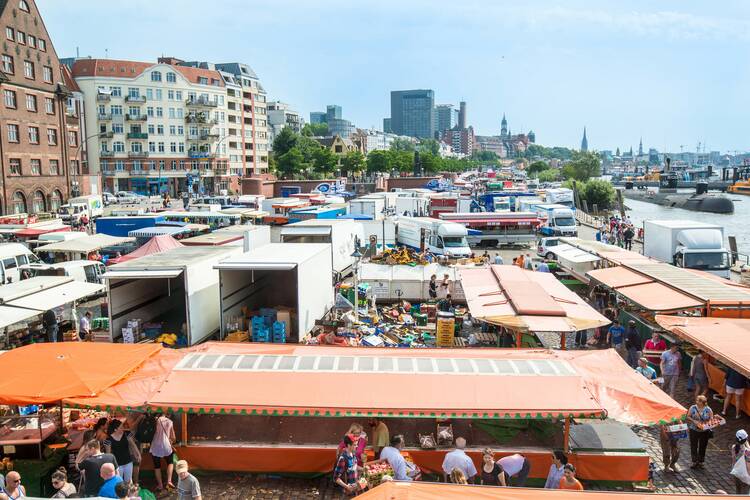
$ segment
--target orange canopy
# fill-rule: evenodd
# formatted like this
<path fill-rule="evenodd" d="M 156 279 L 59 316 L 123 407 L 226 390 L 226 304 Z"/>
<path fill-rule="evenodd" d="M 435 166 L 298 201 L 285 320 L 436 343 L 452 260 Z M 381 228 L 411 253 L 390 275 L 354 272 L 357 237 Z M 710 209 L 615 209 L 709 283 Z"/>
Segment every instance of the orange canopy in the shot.
<path fill-rule="evenodd" d="M 582 298 L 569 289 L 551 274 L 524 270 L 514 266 L 492 266 L 480 268 L 460 268 L 461 284 L 472 316 L 483 321 L 516 330 L 536 332 L 569 332 L 599 327 L 608 324 L 609 320 L 587 304 Z"/>
<path fill-rule="evenodd" d="M 696 498 L 718 498 L 714 496 L 692 494 L 686 495 L 655 495 L 651 493 L 629 493 L 594 491 L 581 492 L 569 490 L 492 487 L 487 486 L 460 485 L 441 483 L 388 481 L 358 496 L 361 500 L 464 500 L 469 498 L 473 499 L 498 500 L 653 500 L 657 497 L 664 500 L 686 500 Z"/>
<path fill-rule="evenodd" d="M 2 354 L 1 358 L 3 375 L 0 379 L 0 404 L 17 405 L 52 403 L 74 397 L 91 397 L 116 384 L 162 348 L 157 344 L 138 345 L 71 342 L 69 343 L 54 343 L 34 344 L 11 350 Z"/>
<path fill-rule="evenodd" d="M 704 317 L 688 317 L 657 315 L 656 320 L 659 325 L 706 352 L 726 365 L 736 370 L 746 376 L 750 378 L 750 323 L 749 319 L 739 319 Z"/>

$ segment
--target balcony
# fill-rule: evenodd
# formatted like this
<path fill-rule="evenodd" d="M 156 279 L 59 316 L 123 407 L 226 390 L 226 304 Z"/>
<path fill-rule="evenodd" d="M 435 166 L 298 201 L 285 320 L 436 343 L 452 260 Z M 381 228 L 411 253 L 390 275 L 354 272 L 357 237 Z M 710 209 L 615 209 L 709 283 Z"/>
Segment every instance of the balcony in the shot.
<path fill-rule="evenodd" d="M 131 151 L 127 154 L 129 158 L 142 158 L 150 156 L 148 151 Z"/>
<path fill-rule="evenodd" d="M 202 140 L 216 139 L 220 138 L 218 132 L 210 132 L 208 133 L 202 133 L 199 135 L 199 139 Z"/>
<path fill-rule="evenodd" d="M 201 98 L 196 98 L 194 99 L 188 99 L 185 104 L 189 107 L 217 107 L 219 102 Z"/>
<path fill-rule="evenodd" d="M 112 120 L 112 114 L 98 114 L 98 120 L 103 121 L 108 121 Z"/>
<path fill-rule="evenodd" d="M 200 135 L 198 134 L 188 134 L 185 138 L 189 141 L 195 141 L 200 140 Z"/>
<path fill-rule="evenodd" d="M 97 95 L 97 101 L 102 102 L 109 102 L 111 99 L 111 95 L 109 94 L 104 93 L 100 93 L 98 94 Z"/>
<path fill-rule="evenodd" d="M 101 132 L 98 134 L 98 138 L 103 139 L 109 139 L 113 138 L 114 132 L 110 131 L 106 132 Z"/>
<path fill-rule="evenodd" d="M 135 140 L 142 139 L 148 139 L 149 136 L 148 133 L 140 132 L 130 132 L 126 134 L 126 138 L 129 139 L 137 139 Z"/>
<path fill-rule="evenodd" d="M 216 125 L 217 121 L 208 117 L 201 113 L 197 114 L 190 113 L 185 116 L 186 123 L 191 123 L 207 125 Z"/>
<path fill-rule="evenodd" d="M 200 151 L 188 151 L 188 157 L 191 158 L 214 158 L 217 156 L 213 153 Z"/>
<path fill-rule="evenodd" d="M 137 96 L 131 96 L 129 95 L 125 97 L 125 101 L 131 103 L 145 103 L 146 101 L 146 97 L 141 95 Z"/>
<path fill-rule="evenodd" d="M 125 116 L 127 121 L 146 121 L 147 119 L 147 115 L 145 114 L 126 114 Z"/>
<path fill-rule="evenodd" d="M 100 157 L 105 158 L 109 158 L 114 157 L 114 151 L 100 151 L 99 153 Z"/>

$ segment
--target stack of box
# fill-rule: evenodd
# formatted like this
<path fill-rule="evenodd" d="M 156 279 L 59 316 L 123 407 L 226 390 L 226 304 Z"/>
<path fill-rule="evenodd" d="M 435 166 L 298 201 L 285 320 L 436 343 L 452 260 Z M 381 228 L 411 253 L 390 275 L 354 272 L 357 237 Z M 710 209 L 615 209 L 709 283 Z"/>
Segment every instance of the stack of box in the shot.
<path fill-rule="evenodd" d="M 252 338 L 252 342 L 270 342 L 270 330 L 265 321 L 266 318 L 262 316 L 255 316 L 251 318 Z"/>
<path fill-rule="evenodd" d="M 272 331 L 273 331 L 272 339 L 273 343 L 286 343 L 286 327 L 285 323 L 278 321 L 273 323 Z"/>

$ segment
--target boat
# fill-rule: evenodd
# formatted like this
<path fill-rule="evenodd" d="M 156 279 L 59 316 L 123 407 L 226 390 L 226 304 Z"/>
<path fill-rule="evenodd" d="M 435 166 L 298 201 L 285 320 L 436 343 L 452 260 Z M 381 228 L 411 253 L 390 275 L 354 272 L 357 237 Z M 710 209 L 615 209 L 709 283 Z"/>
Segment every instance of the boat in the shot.
<path fill-rule="evenodd" d="M 722 214 L 730 214 L 734 212 L 734 204 L 732 200 L 721 194 L 708 193 L 708 183 L 704 181 L 696 183 L 696 193 L 678 193 L 676 189 L 679 177 L 675 171 L 669 169 L 669 158 L 667 164 L 667 170 L 659 174 L 659 192 L 632 190 L 633 184 L 627 182 L 622 194 L 626 198 L 669 207 L 680 208 L 686 210 Z"/>
<path fill-rule="evenodd" d="M 750 180 L 739 180 L 727 188 L 727 192 L 730 193 L 735 194 L 750 195 Z"/>

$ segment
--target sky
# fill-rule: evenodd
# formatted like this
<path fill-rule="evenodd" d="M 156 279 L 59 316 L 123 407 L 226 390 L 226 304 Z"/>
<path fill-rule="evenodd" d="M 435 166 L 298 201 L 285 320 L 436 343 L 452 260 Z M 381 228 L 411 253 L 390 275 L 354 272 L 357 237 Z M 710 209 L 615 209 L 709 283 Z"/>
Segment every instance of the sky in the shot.
<path fill-rule="evenodd" d="M 636 149 L 642 136 L 644 147 L 673 152 L 695 151 L 699 141 L 707 151 L 750 151 L 747 114 L 750 109 L 750 2 L 739 0 L 712 2 L 689 0 L 570 1 L 532 0 L 381 0 L 375 1 L 313 0 L 131 0 L 127 2 L 92 0 L 36 0 L 59 57 L 85 56 L 152 61 L 165 54 L 183 59 L 247 63 L 256 71 L 270 99 L 288 102 L 308 120 L 310 111 L 323 110 L 328 103 L 343 106 L 343 116 L 363 128 L 382 128 L 382 119 L 390 115 L 390 90 L 427 88 L 435 90 L 436 104 L 467 102 L 469 123 L 479 135 L 498 135 L 503 112 L 513 133 L 535 131 L 538 144 L 579 147 L 585 125 L 591 150 Z"/>

